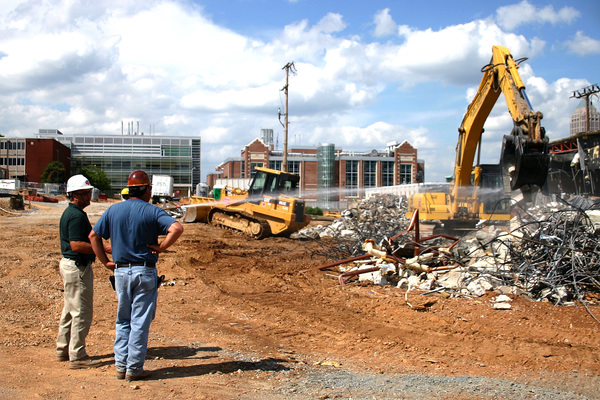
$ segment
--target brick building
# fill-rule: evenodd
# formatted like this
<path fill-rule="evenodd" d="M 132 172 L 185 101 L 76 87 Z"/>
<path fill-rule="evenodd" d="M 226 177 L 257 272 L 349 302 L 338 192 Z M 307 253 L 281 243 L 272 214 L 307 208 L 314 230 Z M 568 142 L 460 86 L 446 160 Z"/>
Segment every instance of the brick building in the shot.
<path fill-rule="evenodd" d="M 41 182 L 41 175 L 45 168 L 53 161 L 58 161 L 62 163 L 66 170 L 66 176 L 70 176 L 71 154 L 71 149 L 59 142 L 53 139 L 35 138 L 12 138 L 2 137 L 0 140 L 0 166 L 8 170 L 9 179 L 18 179 L 22 182 Z"/>
<path fill-rule="evenodd" d="M 365 189 L 406 184 L 419 183 L 424 181 L 424 162 L 417 160 L 417 149 L 406 141 L 400 144 L 391 142 L 385 150 L 373 150 L 365 152 L 344 151 L 331 144 L 322 144 L 318 146 L 289 146 L 287 159 L 288 165 L 287 171 L 300 175 L 300 195 L 308 202 L 315 202 L 318 206 L 326 208 L 335 207 L 334 202 L 347 202 L 364 197 Z M 226 180 L 251 178 L 255 167 L 257 166 L 280 170 L 283 159 L 283 152 L 277 149 L 263 137 L 255 139 L 241 150 L 241 156 L 227 159 L 217 167 L 215 172 L 207 175 L 207 183 L 210 188 Z"/>

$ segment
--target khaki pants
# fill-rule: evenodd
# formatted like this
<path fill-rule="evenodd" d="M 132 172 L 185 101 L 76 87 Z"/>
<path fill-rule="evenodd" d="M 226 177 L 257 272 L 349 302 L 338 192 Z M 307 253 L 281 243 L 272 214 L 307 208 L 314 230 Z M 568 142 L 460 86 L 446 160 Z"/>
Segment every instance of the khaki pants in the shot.
<path fill-rule="evenodd" d="M 58 356 L 68 355 L 71 361 L 79 360 L 87 356 L 85 345 L 85 341 L 91 325 L 93 316 L 93 271 L 90 263 L 86 266 L 77 267 L 75 261 L 63 257 L 60 262 L 60 271 L 64 284 L 64 305 L 59 324 L 56 352 Z"/>

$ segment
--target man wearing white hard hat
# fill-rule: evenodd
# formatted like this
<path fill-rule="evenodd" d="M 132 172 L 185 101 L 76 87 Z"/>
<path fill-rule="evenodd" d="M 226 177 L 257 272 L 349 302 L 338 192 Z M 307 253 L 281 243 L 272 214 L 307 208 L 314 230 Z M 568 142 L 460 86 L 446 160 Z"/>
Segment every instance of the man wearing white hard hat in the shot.
<path fill-rule="evenodd" d="M 70 202 L 61 217 L 59 227 L 62 258 L 59 266 L 64 285 L 64 306 L 60 320 L 57 338 L 56 357 L 58 361 L 70 361 L 70 369 L 97 367 L 101 365 L 99 361 L 91 359 L 86 352 L 85 341 L 92 322 L 93 312 L 93 273 L 91 264 L 96 259 L 88 237 L 92 228 L 87 215 L 83 210 L 90 205 L 92 185 L 84 175 L 74 175 L 67 181 L 67 192 Z"/>

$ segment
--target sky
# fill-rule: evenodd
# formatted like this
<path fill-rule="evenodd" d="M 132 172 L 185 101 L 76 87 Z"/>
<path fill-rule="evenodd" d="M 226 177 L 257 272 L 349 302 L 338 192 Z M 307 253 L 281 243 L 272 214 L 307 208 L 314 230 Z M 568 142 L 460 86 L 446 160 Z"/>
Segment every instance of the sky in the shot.
<path fill-rule="evenodd" d="M 293 61 L 296 71 L 289 76 L 289 119 L 288 146 L 315 146 L 325 142 L 347 151 L 384 150 L 389 143 L 407 141 L 418 149 L 418 158 L 424 161 L 426 182 L 439 182 L 452 173 L 459 127 L 481 80 L 481 68 L 490 62 L 493 45 L 507 46 L 515 59 L 527 58 L 518 69 L 533 109 L 544 113 L 542 123 L 551 142 L 568 136 L 570 116 L 581 100 L 572 97 L 573 92 L 600 81 L 600 2 L 596 0 L 511 1 L 425 0 L 414 2 L 387 0 L 354 1 L 289 0 L 1 0 L 0 5 L 0 134 L 10 137 L 32 137 L 41 129 L 57 129 L 68 135 L 119 134 L 132 122 L 146 135 L 193 136 L 202 138 L 202 178 L 230 157 L 239 157 L 244 146 L 260 136 L 261 128 L 274 129 L 276 149 L 283 150 L 284 130 L 277 111 L 284 112 L 285 65 Z M 502 95 L 484 126 L 481 163 L 498 163 L 503 135 L 511 133 L 512 121 Z"/>

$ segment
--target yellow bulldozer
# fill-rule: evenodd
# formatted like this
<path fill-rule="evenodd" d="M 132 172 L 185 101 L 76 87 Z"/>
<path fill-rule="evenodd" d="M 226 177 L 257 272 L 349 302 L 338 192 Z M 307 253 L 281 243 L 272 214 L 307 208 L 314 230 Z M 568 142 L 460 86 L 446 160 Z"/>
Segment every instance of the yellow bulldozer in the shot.
<path fill-rule="evenodd" d="M 260 239 L 270 236 L 288 236 L 308 225 L 311 217 L 305 214 L 305 205 L 303 200 L 298 198 L 298 191 L 299 175 L 261 167 L 256 167 L 254 176 L 248 189 L 226 187 L 214 192 L 214 197 L 202 197 L 194 196 L 190 197 L 190 204 L 183 206 L 183 221 L 187 223 L 194 222 L 203 222 L 222 227 L 240 231 L 253 238 Z"/>

